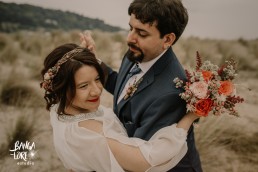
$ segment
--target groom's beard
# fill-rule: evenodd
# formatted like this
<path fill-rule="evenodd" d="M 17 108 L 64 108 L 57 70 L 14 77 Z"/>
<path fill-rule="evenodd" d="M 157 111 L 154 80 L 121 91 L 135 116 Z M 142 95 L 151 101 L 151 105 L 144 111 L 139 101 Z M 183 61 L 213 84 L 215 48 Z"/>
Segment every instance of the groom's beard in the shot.
<path fill-rule="evenodd" d="M 144 58 L 144 54 L 140 48 L 131 43 L 128 43 L 128 46 L 139 51 L 140 53 L 141 54 L 136 54 L 132 51 L 131 51 L 129 48 L 127 57 L 130 61 L 135 62 L 142 62 L 143 58 Z"/>

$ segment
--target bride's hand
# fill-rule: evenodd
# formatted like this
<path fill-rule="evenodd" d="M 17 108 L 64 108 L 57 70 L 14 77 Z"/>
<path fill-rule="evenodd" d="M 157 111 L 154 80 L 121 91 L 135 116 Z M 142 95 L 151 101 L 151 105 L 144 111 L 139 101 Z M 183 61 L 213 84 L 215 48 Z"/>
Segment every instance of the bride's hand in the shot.
<path fill-rule="evenodd" d="M 198 114 L 191 112 L 189 112 L 185 115 L 187 116 L 192 120 L 194 121 L 202 116 L 196 115 Z"/>
<path fill-rule="evenodd" d="M 91 34 L 92 33 L 88 30 L 84 31 L 84 32 L 79 34 L 81 43 L 80 46 L 88 49 L 97 57 L 95 42 L 92 37 Z"/>
<path fill-rule="evenodd" d="M 201 117 L 196 114 L 197 113 L 190 112 L 189 112 L 177 123 L 177 127 L 180 128 L 182 128 L 186 130 L 187 131 L 188 131 L 190 127 L 196 119 L 200 118 Z"/>

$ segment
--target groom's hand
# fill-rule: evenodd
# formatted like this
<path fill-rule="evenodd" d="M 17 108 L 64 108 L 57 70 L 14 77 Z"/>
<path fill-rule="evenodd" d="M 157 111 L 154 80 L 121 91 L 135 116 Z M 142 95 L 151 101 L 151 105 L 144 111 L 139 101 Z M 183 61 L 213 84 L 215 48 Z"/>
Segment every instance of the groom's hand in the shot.
<path fill-rule="evenodd" d="M 80 46 L 88 49 L 97 57 L 96 48 L 95 42 L 92 37 L 91 34 L 92 33 L 88 30 L 84 31 L 84 32 L 79 34 L 80 36 L 80 40 L 81 42 Z"/>

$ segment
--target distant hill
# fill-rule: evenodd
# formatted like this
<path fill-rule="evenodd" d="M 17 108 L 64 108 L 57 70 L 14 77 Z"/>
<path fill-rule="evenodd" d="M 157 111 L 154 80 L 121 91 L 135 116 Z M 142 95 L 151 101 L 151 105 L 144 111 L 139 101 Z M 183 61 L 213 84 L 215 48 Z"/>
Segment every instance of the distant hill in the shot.
<path fill-rule="evenodd" d="M 86 17 L 70 12 L 66 12 L 59 10 L 52 10 L 26 4 L 6 3 L 0 1 L 0 31 L 5 32 L 12 32 L 20 30 L 32 30 L 43 29 L 48 30 L 59 29 L 66 30 L 79 29 L 83 30 L 88 29 L 92 30 L 93 29 L 98 29 L 104 31 L 108 31 L 113 32 L 122 30 L 121 28 L 112 26 L 104 23 L 104 21 L 98 19 L 94 19 Z"/>

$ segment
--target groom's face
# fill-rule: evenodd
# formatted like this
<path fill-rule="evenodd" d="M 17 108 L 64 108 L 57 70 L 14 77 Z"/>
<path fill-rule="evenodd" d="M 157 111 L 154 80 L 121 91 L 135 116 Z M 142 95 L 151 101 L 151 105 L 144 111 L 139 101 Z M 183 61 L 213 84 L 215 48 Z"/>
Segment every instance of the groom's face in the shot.
<path fill-rule="evenodd" d="M 145 23 L 145 24 L 136 18 L 134 14 L 133 13 L 130 17 L 129 26 L 130 26 L 130 30 L 128 34 L 127 41 L 129 48 L 129 59 L 133 61 L 137 61 L 141 62 L 142 61 L 144 62 L 149 61 L 155 58 L 165 50 L 164 44 L 165 42 L 165 38 L 160 38 L 160 33 L 158 29 L 156 27 L 157 23 L 155 21 L 153 24 Z"/>

